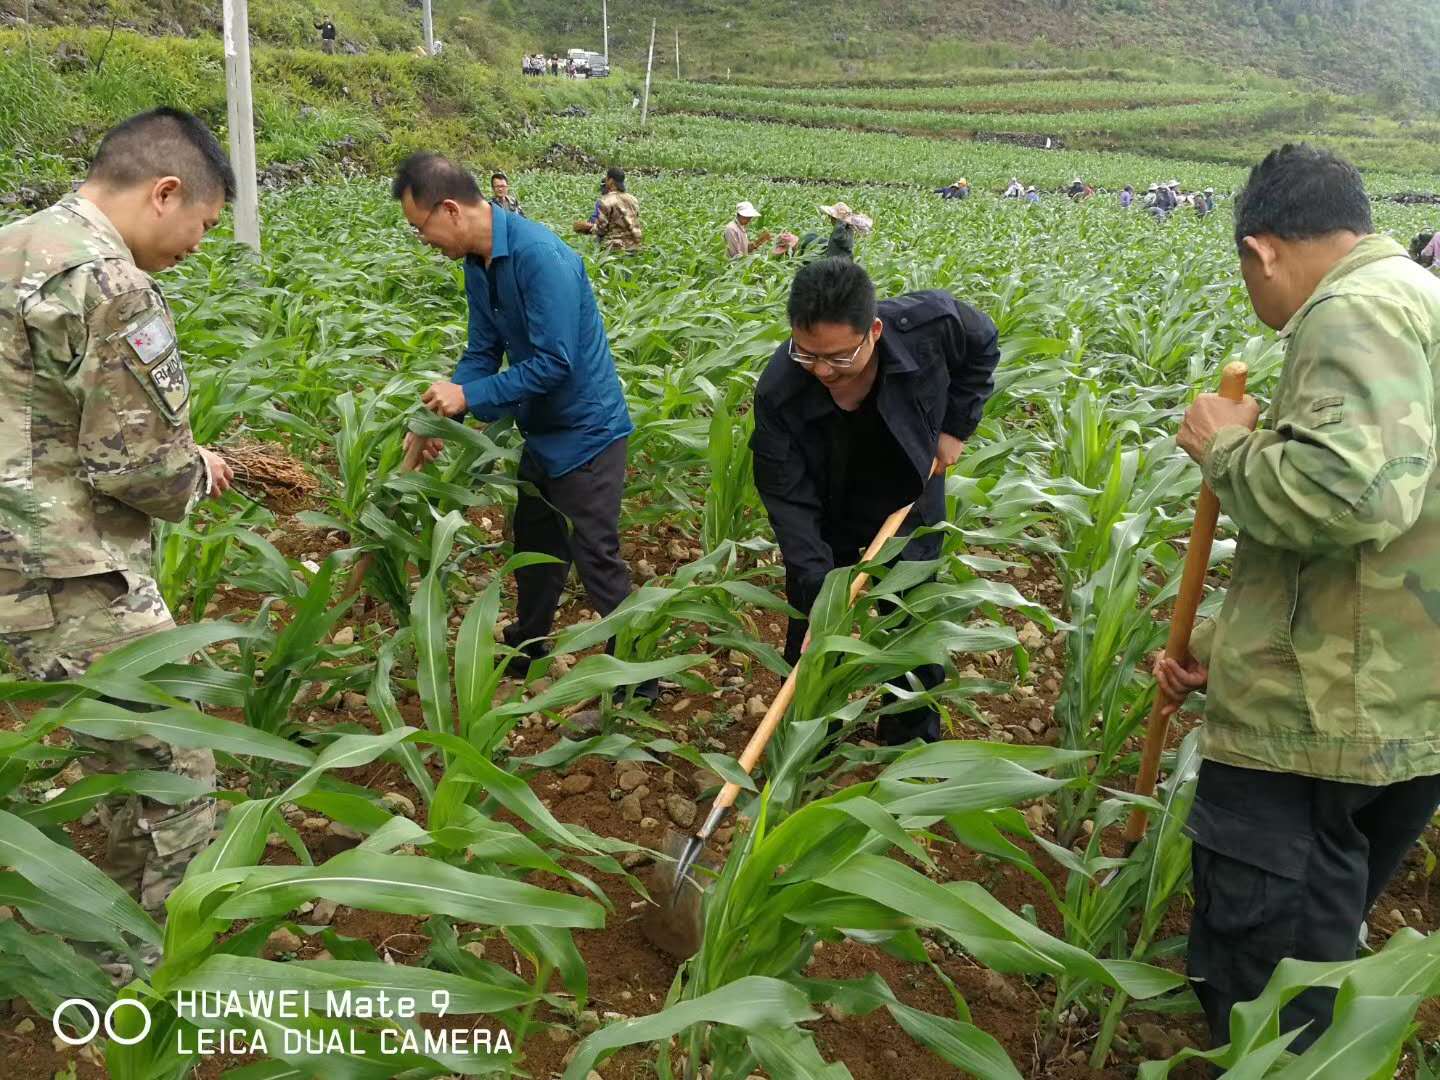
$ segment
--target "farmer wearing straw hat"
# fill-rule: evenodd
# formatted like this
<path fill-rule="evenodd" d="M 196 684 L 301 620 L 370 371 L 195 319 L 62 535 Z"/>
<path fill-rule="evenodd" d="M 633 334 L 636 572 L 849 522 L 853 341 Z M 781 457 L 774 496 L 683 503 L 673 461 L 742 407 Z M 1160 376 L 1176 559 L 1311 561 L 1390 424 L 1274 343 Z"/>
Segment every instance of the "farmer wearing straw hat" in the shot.
<path fill-rule="evenodd" d="M 969 197 L 970 191 L 967 179 L 963 177 L 955 181 L 951 185 L 934 190 L 934 193 L 939 195 L 944 199 L 964 199 Z"/>
<path fill-rule="evenodd" d="M 868 216 L 855 212 L 842 201 L 829 206 L 823 205 L 819 207 L 821 214 L 830 219 L 834 225 L 822 257 L 854 259 L 854 240 L 857 235 L 866 235 L 874 225 Z"/>
<path fill-rule="evenodd" d="M 735 259 L 754 252 L 771 239 L 770 232 L 762 232 L 753 242 L 748 237 L 748 226 L 760 216 L 758 211 L 749 200 L 740 202 L 737 206 L 735 218 L 725 226 L 724 235 L 728 258 Z"/>

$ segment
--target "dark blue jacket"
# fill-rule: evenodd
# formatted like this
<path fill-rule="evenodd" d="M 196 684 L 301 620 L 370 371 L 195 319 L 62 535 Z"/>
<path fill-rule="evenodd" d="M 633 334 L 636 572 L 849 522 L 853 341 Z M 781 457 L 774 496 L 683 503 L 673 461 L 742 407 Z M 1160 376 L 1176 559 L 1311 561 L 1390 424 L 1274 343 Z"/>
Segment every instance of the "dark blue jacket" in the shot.
<path fill-rule="evenodd" d="M 463 388 L 470 413 L 489 422 L 513 414 L 530 450 L 548 476 L 556 478 L 581 466 L 634 429 L 599 310 L 581 257 L 550 229 L 494 206 L 492 254 L 489 268 L 476 256 L 466 257 L 464 271 L 469 311 L 469 339 L 452 379 Z M 501 356 L 508 356 L 508 366 L 501 372 Z"/>
<path fill-rule="evenodd" d="M 945 509 L 943 476 L 927 480 L 942 432 L 967 441 L 979 425 L 1000 356 L 997 327 L 988 316 L 944 291 L 934 290 L 908 294 L 880 302 L 877 314 L 885 326 L 873 359 L 884 375 L 877 404 L 883 421 L 903 451 L 910 466 L 894 478 L 893 502 L 876 520 L 856 525 L 872 536 L 888 513 L 914 500 L 918 504 L 906 529 L 941 521 Z M 831 542 L 823 532 L 828 500 L 844 496 L 830 491 L 827 481 L 833 474 L 830 445 L 817 428 L 836 408 L 825 386 L 791 360 L 788 341 L 777 348 L 758 383 L 754 399 L 753 470 L 755 484 L 772 523 L 785 567 L 787 600 L 802 612 L 810 609 L 827 573 L 838 565 Z M 941 537 L 932 535 L 912 543 L 901 556 L 907 559 L 937 558 Z"/>

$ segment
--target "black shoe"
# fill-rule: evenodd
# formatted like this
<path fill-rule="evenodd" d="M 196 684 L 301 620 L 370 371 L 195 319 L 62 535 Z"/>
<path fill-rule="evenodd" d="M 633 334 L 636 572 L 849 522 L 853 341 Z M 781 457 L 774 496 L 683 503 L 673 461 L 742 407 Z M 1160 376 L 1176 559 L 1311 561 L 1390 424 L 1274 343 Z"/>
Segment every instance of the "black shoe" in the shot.
<path fill-rule="evenodd" d="M 612 693 L 612 702 L 619 707 L 626 704 L 628 698 L 632 697 L 635 702 L 645 707 L 653 706 L 658 700 L 660 695 L 660 689 L 658 679 L 651 679 L 632 687 L 626 686 L 617 687 Z"/>

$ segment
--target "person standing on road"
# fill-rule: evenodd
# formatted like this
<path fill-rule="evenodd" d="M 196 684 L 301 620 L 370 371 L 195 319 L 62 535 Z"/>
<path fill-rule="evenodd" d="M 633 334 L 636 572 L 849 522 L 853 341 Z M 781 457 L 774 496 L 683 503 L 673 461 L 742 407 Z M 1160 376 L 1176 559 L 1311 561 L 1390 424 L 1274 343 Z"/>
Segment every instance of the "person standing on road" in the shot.
<path fill-rule="evenodd" d="M 945 514 L 944 476 L 929 477 L 934 459 L 947 469 L 958 460 L 981 418 L 999 358 L 997 329 L 986 315 L 942 290 L 911 293 L 879 303 L 867 272 L 849 259 L 824 259 L 804 267 L 794 279 L 788 306 L 792 338 L 776 350 L 760 379 L 755 393 L 754 478 L 783 555 L 788 602 L 808 614 L 829 571 L 853 564 L 891 512 L 915 502 L 901 534 L 942 521 Z M 888 744 L 940 739 L 939 712 L 924 707 L 880 719 L 878 738 Z M 942 539 L 933 534 L 911 541 L 900 557 L 912 561 L 938 558 Z M 798 663 L 809 622 L 802 618 L 789 622 L 784 657 Z M 943 667 L 932 663 L 914 672 L 921 685 L 931 689 L 944 680 Z"/>
<path fill-rule="evenodd" d="M 337 30 L 329 15 L 325 15 L 320 23 L 314 24 L 314 28 L 320 32 L 322 50 L 326 55 L 334 54 L 336 47 Z"/>
<path fill-rule="evenodd" d="M 560 561 L 517 570 L 517 617 L 505 632 L 505 641 L 535 662 L 546 656 L 557 607 L 573 561 L 592 607 L 604 617 L 630 593 L 631 575 L 619 552 L 619 519 L 626 472 L 628 437 L 634 429 L 599 310 L 581 257 L 551 230 L 486 202 L 472 175 L 441 155 L 424 152 L 411 155 L 399 167 L 391 192 L 422 242 L 463 263 L 469 311 L 469 341 L 451 380 L 433 383 L 424 393 L 421 404 L 439 415 L 493 421 L 512 416 L 526 439 L 517 474 L 521 487 L 511 524 L 515 551 L 550 554 Z M 441 439 L 425 440 L 424 455 L 430 461 L 444 449 Z M 647 683 L 639 692 L 653 698 L 657 688 Z"/>
<path fill-rule="evenodd" d="M 605 246 L 613 251 L 636 251 L 641 245 L 643 237 L 638 200 L 625 189 L 625 171 L 615 165 L 607 169 L 601 185 L 601 197 L 590 220 L 575 222 L 574 227 L 576 232 L 592 234 Z"/>
<path fill-rule="evenodd" d="M 175 625 L 153 575 L 152 522 L 183 521 L 200 497 L 229 490 L 233 474 L 221 455 L 195 444 L 189 423 L 190 383 L 179 351 L 172 313 L 152 274 L 176 266 L 196 250 L 234 192 L 234 174 L 213 134 L 194 115 L 161 108 L 129 118 L 104 136 L 83 185 L 55 205 L 0 230 L 0 640 L 31 680 L 59 681 L 81 677 L 99 655 Z M 189 863 L 210 842 L 216 803 L 207 795 L 170 805 L 139 796 L 110 799 L 99 808 L 109 836 L 100 867 L 157 919 Z M 174 773 L 214 790 L 215 764 L 212 752 L 167 744 L 149 736 L 114 741 L 71 734 L 76 745 L 91 752 L 81 765 L 90 773 L 144 770 Z M 130 966 L 107 954 L 107 972 L 127 982 Z"/>
<path fill-rule="evenodd" d="M 1156 659 L 1156 677 L 1174 700 L 1208 685 L 1200 748 L 1203 760 L 1190 822 L 1196 905 L 1189 946 L 1189 968 L 1216 1046 L 1228 1041 L 1230 1008 L 1259 995 L 1281 958 L 1337 962 L 1354 958 L 1363 921 L 1440 803 L 1440 475 L 1436 471 L 1436 388 L 1440 373 L 1440 283 L 1411 261 L 1397 243 L 1373 230 L 1370 202 L 1356 169 L 1329 153 L 1301 144 L 1275 150 L 1253 169 L 1235 205 L 1235 235 L 1243 277 L 1258 317 L 1286 339 L 1285 362 L 1263 429 L 1254 431 L 1260 408 L 1203 393 L 1184 415 L 1178 443 L 1197 463 L 1241 537 L 1222 613 L 1198 627 L 1185 663 Z M 1329 1026 L 1336 991 L 1316 988 L 1302 992 L 1281 1012 L 1282 1031 L 1305 1027 L 1289 1049 L 1307 1048 Z"/>

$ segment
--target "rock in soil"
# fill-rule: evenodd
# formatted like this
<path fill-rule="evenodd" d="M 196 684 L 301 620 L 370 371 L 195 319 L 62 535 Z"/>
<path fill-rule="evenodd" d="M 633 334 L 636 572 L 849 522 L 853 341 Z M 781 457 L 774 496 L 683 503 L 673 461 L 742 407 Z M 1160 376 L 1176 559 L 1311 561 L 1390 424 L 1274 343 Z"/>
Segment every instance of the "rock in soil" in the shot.
<path fill-rule="evenodd" d="M 748 715 L 754 718 L 760 718 L 764 716 L 768 710 L 768 706 L 764 698 L 757 694 L 750 697 L 747 702 L 746 707 Z"/>
<path fill-rule="evenodd" d="M 334 918 L 339 905 L 334 901 L 322 899 L 316 902 L 313 911 L 309 914 L 308 922 L 317 925 L 330 925 Z"/>
<path fill-rule="evenodd" d="M 653 861 L 653 857 L 650 852 L 640 851 L 633 851 L 625 854 L 622 858 L 621 862 L 623 867 L 627 869 L 635 869 L 646 865 Z"/>
<path fill-rule="evenodd" d="M 693 826 L 698 810 L 696 803 L 678 794 L 673 794 L 666 798 L 666 809 L 672 821 L 683 829 Z"/>
<path fill-rule="evenodd" d="M 407 796 L 397 791 L 391 791 L 382 795 L 380 800 L 382 805 L 391 813 L 400 814 L 406 817 L 413 818 L 417 812 L 414 802 Z"/>
<path fill-rule="evenodd" d="M 354 627 L 346 626 L 336 631 L 332 637 L 332 641 L 335 645 L 342 646 L 348 646 L 354 644 L 356 636 Z"/>
<path fill-rule="evenodd" d="M 355 829 L 340 822 L 331 821 L 325 829 L 327 834 L 338 839 L 359 842 L 363 841 L 365 835 Z"/>
<path fill-rule="evenodd" d="M 282 927 L 271 933 L 267 939 L 267 946 L 277 952 L 288 953 L 296 952 L 300 948 L 302 943 L 300 937 L 292 931 Z"/>
<path fill-rule="evenodd" d="M 560 786 L 562 793 L 569 796 L 582 794 L 590 790 L 594 783 L 594 777 L 585 773 L 574 773 L 564 778 Z"/>
<path fill-rule="evenodd" d="M 330 824 L 329 820 L 323 817 L 316 816 L 304 818 L 300 824 L 301 829 L 312 831 L 325 831 Z"/>
<path fill-rule="evenodd" d="M 357 692 L 351 691 L 347 691 L 342 695 L 341 702 L 344 709 L 349 712 L 358 712 L 364 710 L 367 705 L 366 698 Z"/>
<path fill-rule="evenodd" d="M 27 1017 L 19 1022 L 14 1029 L 16 1035 L 21 1035 L 28 1034 L 36 1029 L 33 1019 Z"/>
<path fill-rule="evenodd" d="M 647 776 L 643 771 L 631 769 L 621 773 L 617 781 L 619 788 L 626 792 L 633 791 L 647 782 Z"/>
<path fill-rule="evenodd" d="M 1042 631 L 1032 622 L 1027 621 L 1017 633 L 1018 641 L 1028 650 L 1038 650 L 1046 644 L 1046 638 Z"/>
<path fill-rule="evenodd" d="M 1143 1053 L 1148 1060 L 1165 1060 L 1173 1055 L 1171 1036 L 1155 1023 L 1147 1022 L 1138 1025 L 1136 1031 Z"/>
<path fill-rule="evenodd" d="M 646 816 L 640 822 L 640 828 L 648 830 L 653 830 L 659 826 L 659 821 L 655 818 Z"/>
<path fill-rule="evenodd" d="M 692 776 L 691 785 L 695 794 L 702 795 L 706 792 L 720 787 L 724 782 L 719 775 L 708 769 L 697 770 Z"/>
<path fill-rule="evenodd" d="M 621 799 L 619 806 L 622 817 L 627 822 L 636 823 L 640 822 L 644 815 L 640 797 L 632 794 Z"/>
<path fill-rule="evenodd" d="M 14 919 L 14 912 L 12 908 L 8 906 L 0 906 L 0 922 L 8 921 Z"/>

